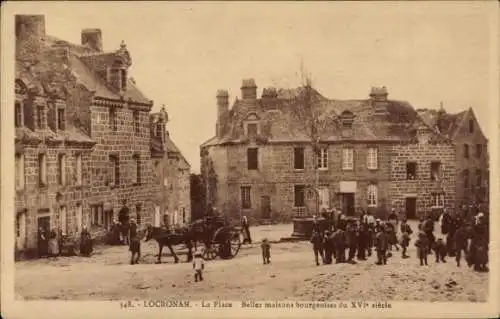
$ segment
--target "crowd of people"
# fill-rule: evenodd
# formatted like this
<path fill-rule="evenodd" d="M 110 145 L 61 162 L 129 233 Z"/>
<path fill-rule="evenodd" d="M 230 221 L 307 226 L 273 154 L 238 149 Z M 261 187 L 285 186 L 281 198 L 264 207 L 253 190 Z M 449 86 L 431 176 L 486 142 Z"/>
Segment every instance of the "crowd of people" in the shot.
<path fill-rule="evenodd" d="M 67 234 L 60 229 L 52 229 L 50 232 L 46 232 L 44 228 L 40 226 L 38 233 L 38 245 L 37 249 L 39 258 L 49 257 L 50 258 L 54 258 L 60 256 L 73 256 L 77 255 L 77 247 L 79 246 L 78 250 L 80 255 L 88 257 L 92 253 L 93 247 L 93 243 L 92 238 L 86 226 L 83 226 L 80 234 L 79 243 L 77 243 L 75 236 L 71 233 Z"/>
<path fill-rule="evenodd" d="M 349 217 L 341 213 L 333 220 L 328 220 L 326 229 L 321 227 L 316 216 L 313 217 L 313 227 L 311 240 L 316 265 L 324 264 L 341 263 L 355 264 L 359 261 L 367 260 L 369 256 L 376 255 L 376 265 L 385 265 L 392 256 L 395 251 L 401 251 L 401 258 L 405 259 L 410 257 L 407 252 L 412 240 L 412 234 L 416 231 L 416 238 L 414 245 L 417 249 L 417 255 L 420 265 L 428 265 L 428 256 L 434 252 L 436 263 L 445 262 L 447 257 L 454 257 L 458 267 L 460 267 L 463 255 L 469 267 L 477 271 L 488 271 L 489 222 L 484 213 L 480 212 L 471 219 L 462 218 L 459 214 L 454 214 L 447 210 L 441 214 L 438 223 L 441 229 L 437 233 L 435 227 L 436 221 L 430 214 L 425 218 L 421 218 L 416 230 L 412 229 L 405 217 L 401 218 L 393 209 L 387 220 L 376 219 L 370 212 L 360 214 L 359 218 Z"/>

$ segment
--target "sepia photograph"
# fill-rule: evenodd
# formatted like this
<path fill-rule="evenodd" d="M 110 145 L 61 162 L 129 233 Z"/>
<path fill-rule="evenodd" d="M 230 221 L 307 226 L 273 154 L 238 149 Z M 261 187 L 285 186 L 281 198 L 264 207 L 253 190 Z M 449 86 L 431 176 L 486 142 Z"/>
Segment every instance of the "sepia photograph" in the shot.
<path fill-rule="evenodd" d="M 475 318 L 498 316 L 498 240 L 494 225 L 498 225 L 498 168 L 498 5 L 495 1 L 395 2 L 232 2 L 35 2 L 31 4 L 13 1 L 2 7 L 2 313 L 7 318 L 72 316 L 82 305 L 67 313 L 47 305 L 70 307 L 72 301 L 90 302 L 88 309 L 104 315 L 91 305 L 106 301 L 115 316 L 158 314 L 164 316 L 207 316 L 258 317 L 323 316 L 435 316 L 475 314 Z"/>

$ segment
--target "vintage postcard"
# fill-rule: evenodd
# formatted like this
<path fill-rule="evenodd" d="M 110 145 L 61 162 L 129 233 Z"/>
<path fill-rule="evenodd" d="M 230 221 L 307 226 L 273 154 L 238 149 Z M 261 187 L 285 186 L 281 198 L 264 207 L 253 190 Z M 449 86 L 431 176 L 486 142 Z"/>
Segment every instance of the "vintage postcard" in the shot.
<path fill-rule="evenodd" d="M 499 86 L 499 9 L 497 1 L 275 2 L 19 2 L 13 1 L 2 4 L 1 125 L 1 315 L 5 318 L 275 318 L 385 317 L 402 318 L 490 318 L 499 316 L 498 240 Z"/>

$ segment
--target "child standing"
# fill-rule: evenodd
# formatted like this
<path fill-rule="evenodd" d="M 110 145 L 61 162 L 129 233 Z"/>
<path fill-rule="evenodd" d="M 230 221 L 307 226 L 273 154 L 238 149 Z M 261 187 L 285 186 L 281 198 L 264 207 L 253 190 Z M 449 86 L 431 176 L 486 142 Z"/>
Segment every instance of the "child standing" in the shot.
<path fill-rule="evenodd" d="M 202 273 L 204 269 L 204 266 L 205 262 L 202 256 L 201 252 L 196 252 L 195 256 L 193 260 L 193 269 L 195 270 L 194 279 L 195 277 L 195 282 L 202 281 L 203 281 L 203 277 Z"/>
<path fill-rule="evenodd" d="M 386 265 L 387 261 L 387 252 L 389 244 L 389 239 L 386 231 L 382 227 L 376 235 L 375 240 L 375 244 L 377 255 L 377 260 L 376 264 L 379 265 Z"/>
<path fill-rule="evenodd" d="M 263 264 L 269 264 L 270 262 L 270 245 L 266 237 L 262 241 L 261 246 L 263 262 Z"/>
<path fill-rule="evenodd" d="M 427 261 L 429 245 L 429 240 L 426 234 L 422 231 L 420 231 L 419 234 L 419 238 L 416 240 L 415 245 L 417 248 L 417 252 L 420 263 L 421 266 L 426 265 L 428 265 Z"/>
<path fill-rule="evenodd" d="M 407 220 L 403 218 L 400 228 L 402 234 L 401 238 L 402 254 L 402 258 L 405 259 L 410 257 L 406 254 L 410 241 L 410 237 L 413 232 L 409 224 L 407 224 Z"/>

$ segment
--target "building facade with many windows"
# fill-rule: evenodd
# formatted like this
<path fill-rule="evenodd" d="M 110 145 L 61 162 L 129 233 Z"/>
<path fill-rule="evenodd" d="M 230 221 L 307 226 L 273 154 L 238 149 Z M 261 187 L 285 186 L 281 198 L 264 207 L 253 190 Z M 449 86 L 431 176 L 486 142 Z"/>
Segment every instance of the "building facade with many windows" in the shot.
<path fill-rule="evenodd" d="M 156 195 L 162 192 L 161 185 L 153 178 L 154 170 L 150 117 L 153 102 L 144 96 L 128 73 L 132 62 L 130 54 L 124 42 L 115 50 L 103 52 L 101 29 L 82 29 L 80 44 L 73 44 L 46 34 L 44 15 L 17 15 L 16 20 L 16 62 L 15 111 L 16 145 L 15 164 L 16 174 L 16 236 L 17 250 L 28 254 L 36 250 L 38 229 L 43 228 L 47 233 L 54 228 L 65 234 L 77 236 L 85 224 L 96 237 L 104 235 L 114 219 L 127 220 L 134 217 L 139 224 L 153 223 L 155 208 L 162 203 Z M 189 200 L 189 185 L 182 185 L 184 191 Z"/>
<path fill-rule="evenodd" d="M 349 215 L 356 215 L 360 209 L 367 209 L 382 217 L 392 208 L 405 209 L 412 218 L 443 207 L 455 205 L 456 165 L 456 145 L 451 137 L 437 131 L 431 123 L 426 122 L 410 104 L 403 101 L 389 100 L 386 87 L 373 88 L 368 98 L 357 100 L 329 100 L 309 86 L 291 90 L 265 88 L 258 99 L 256 83 L 250 79 L 243 81 L 240 96 L 229 109 L 229 93 L 221 89 L 217 94 L 217 112 L 216 135 L 201 145 L 201 169 L 208 202 L 235 219 L 245 215 L 254 220 L 290 220 L 293 216 L 310 215 L 333 208 L 341 209 Z"/>

